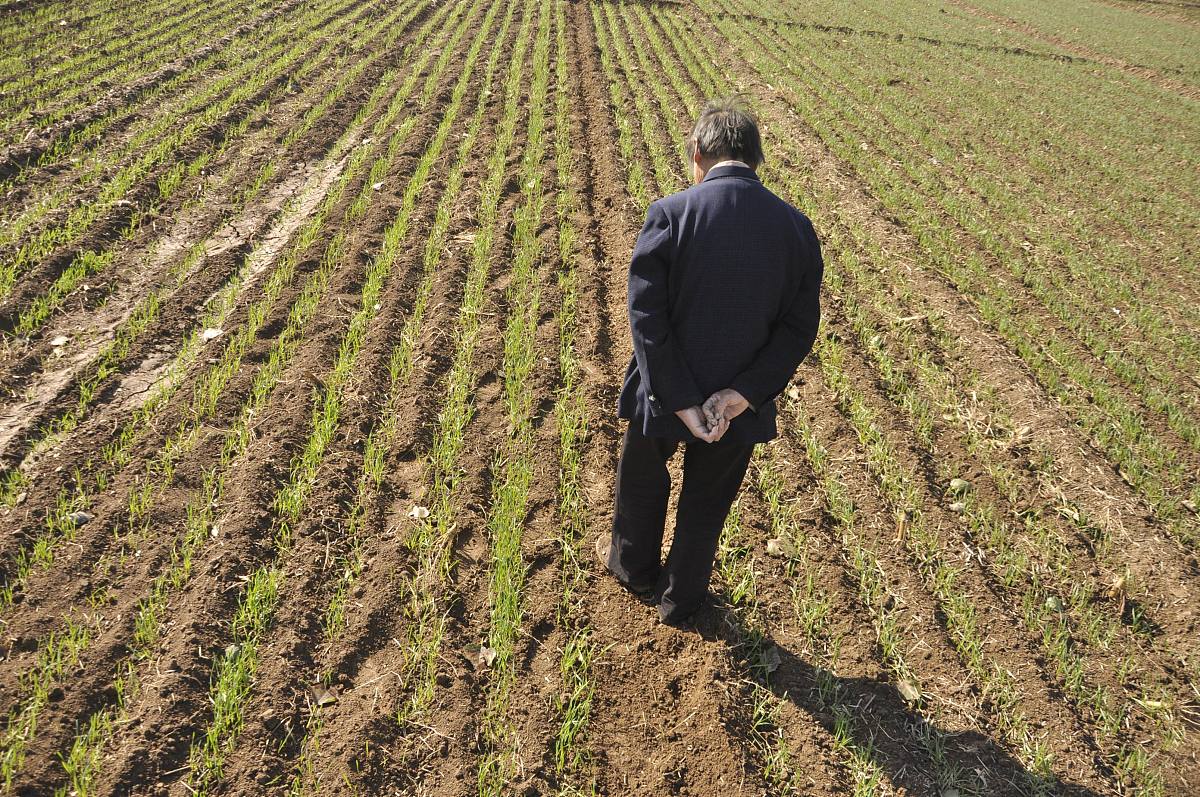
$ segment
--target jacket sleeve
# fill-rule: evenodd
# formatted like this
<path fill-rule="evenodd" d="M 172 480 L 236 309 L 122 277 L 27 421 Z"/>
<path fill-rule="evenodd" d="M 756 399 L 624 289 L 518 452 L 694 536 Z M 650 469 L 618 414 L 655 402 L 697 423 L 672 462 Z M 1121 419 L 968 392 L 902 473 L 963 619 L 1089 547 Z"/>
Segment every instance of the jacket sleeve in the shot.
<path fill-rule="evenodd" d="M 786 387 L 799 365 L 811 350 L 815 342 L 820 318 L 820 285 L 823 274 L 823 263 L 819 242 L 810 224 L 806 224 L 806 248 L 809 253 L 809 262 L 804 265 L 801 283 L 791 304 L 777 321 L 766 344 L 759 350 L 750 366 L 735 377 L 729 386 L 744 397 L 756 412 L 779 395 Z"/>
<path fill-rule="evenodd" d="M 649 206 L 645 223 L 636 242 L 630 265 L 628 279 L 628 306 L 634 352 L 640 378 L 647 392 L 652 416 L 660 416 L 703 403 L 705 397 L 701 395 L 679 346 L 670 322 L 669 285 L 668 277 L 674 248 L 670 220 L 656 202 Z"/>

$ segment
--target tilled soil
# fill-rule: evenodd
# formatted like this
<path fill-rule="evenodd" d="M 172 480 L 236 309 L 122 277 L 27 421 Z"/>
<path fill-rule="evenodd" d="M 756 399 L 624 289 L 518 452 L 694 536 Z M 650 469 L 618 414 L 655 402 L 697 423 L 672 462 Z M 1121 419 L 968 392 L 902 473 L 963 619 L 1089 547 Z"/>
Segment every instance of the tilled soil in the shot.
<path fill-rule="evenodd" d="M 85 108 L 0 151 L 4 219 L 26 215 L 41 192 L 61 192 L 61 206 L 27 230 L 49 230 L 98 191 L 86 159 L 119 151 L 158 113 L 236 66 L 220 59 L 160 95 L 157 87 L 268 27 L 326 55 L 299 86 L 284 71 L 130 187 L 123 200 L 20 274 L 0 301 L 0 461 L 4 466 L 0 689 L 10 719 L 0 735 L 0 784 L 17 794 L 272 794 L 406 794 L 454 797 L 488 792 L 484 769 L 498 756 L 510 794 L 710 795 L 811 794 L 1187 794 L 1200 788 L 1195 735 L 1200 716 L 1200 564 L 1074 417 L 926 253 L 925 245 L 816 125 L 794 114 L 787 84 L 745 67 L 746 49 L 794 8 L 706 17 L 707 3 L 531 1 L 513 9 L 506 39 L 482 29 L 489 2 L 383 3 L 271 4 L 203 46 L 107 86 Z M 830 206 L 812 208 L 829 271 L 876 245 L 882 287 L 847 270 L 824 298 L 823 334 L 843 353 L 835 380 L 815 351 L 780 401 L 780 438 L 760 448 L 737 503 L 737 540 L 720 555 L 747 558 L 752 598 L 718 573 L 693 629 L 670 628 L 608 576 L 591 551 L 609 525 L 622 423 L 615 416 L 620 381 L 632 352 L 625 307 L 626 267 L 644 215 L 626 179 L 639 166 L 651 197 L 684 188 L 679 135 L 713 90 L 749 92 L 766 133 L 771 186 L 801 206 L 819 196 Z M 520 219 L 535 188 L 544 194 L 534 231 L 539 304 L 532 344 L 531 484 L 521 528 L 520 620 L 500 747 L 485 725 L 500 673 L 489 667 L 495 498 L 511 446 L 508 322 L 525 298 L 511 291 Z M 446 570 L 433 572 L 412 546 L 417 511 L 437 500 L 432 480 L 460 338 L 468 273 L 481 232 L 491 232 L 479 333 L 467 365 L 469 415 L 452 474 Z M 926 435 L 854 325 L 856 303 L 889 306 L 911 333 L 869 308 L 889 352 L 910 339 L 969 401 L 936 410 Z M 1001 695 L 972 658 L 930 561 L 909 541 L 860 422 L 839 392 L 852 391 L 921 503 L 921 519 L 968 604 L 983 666 L 1011 690 Z M 301 467 L 387 229 L 405 213 L 409 221 L 374 309 L 294 526 L 281 499 Z M 563 347 L 575 352 L 586 419 L 580 475 L 584 537 L 568 541 L 585 572 L 568 621 L 561 602 L 568 571 L 558 416 Z M 1177 78 L 1045 34 L 1005 14 L 958 2 L 955 6 L 1064 53 L 1064 63 L 1116 70 L 1189 98 L 1195 88 Z M 1087 605 L 1060 608 L 1083 685 L 1125 707 L 1117 737 L 1055 659 L 1029 595 L 1068 598 L 1084 588 Z M 219 664 L 238 656 L 249 580 L 261 568 L 279 577 L 241 694 L 214 693 Z M 516 96 L 503 90 L 521 29 L 531 36 L 548 29 L 550 65 L 539 181 L 523 182 L 539 66 L 527 41 Z M 556 759 L 568 686 L 564 652 L 580 627 L 594 647 L 585 720 L 567 765 Z M 84 249 L 112 256 L 25 338 L 11 334 L 16 319 Z M 127 235 L 122 227 L 154 197 L 172 164 L 186 164 L 242 120 L 251 121 Z M 207 415 L 193 403 L 228 342 L 249 323 L 259 329 Z M 973 501 L 994 508 L 1011 537 L 984 538 L 947 499 L 948 472 L 970 481 Z M 993 413 L 1033 432 L 1052 465 L 1017 443 L 980 450 L 973 435 Z M 1200 462 L 1196 448 L 1130 388 L 1118 392 L 1184 463 Z M 413 126 L 392 148 L 369 132 L 423 54 L 398 122 Z M 395 420 L 379 486 L 357 507 L 371 434 Z M 181 373 L 172 366 L 229 285 L 228 315 Z M 1107 366 L 1035 299 L 1021 305 L 1098 371 Z M 3 7 L 5 41 L 40 41 L 32 3 Z M 557 214 L 555 135 L 571 141 L 573 206 Z M 485 38 L 474 70 L 498 51 L 493 81 L 453 93 L 476 36 Z M 488 158 L 511 111 L 517 122 L 497 195 L 488 193 Z M 432 607 L 439 635 L 427 664 L 409 639 L 418 605 Z M 152 292 L 160 309 L 103 372 L 100 363 Z M 403 196 L 454 100 L 462 104 L 410 205 Z M 175 572 L 149 649 L 137 619 L 166 572 Z M 296 271 L 263 317 L 255 307 L 276 267 L 295 254 Z M 410 372 L 393 387 L 388 364 L 418 309 Z M 377 54 L 387 47 L 327 108 L 316 104 L 357 58 Z M 1005 583 L 999 562 L 1007 540 L 1028 558 L 1029 578 Z M 430 231 L 445 224 L 426 303 L 418 308 Z M 767 552 L 784 516 L 802 548 L 789 558 Z M 256 389 L 290 325 L 296 328 L 277 380 Z M 572 337 L 561 334 L 567 268 L 578 296 Z M 329 268 L 314 313 L 297 325 L 311 278 Z M 836 481 L 853 507 L 853 524 L 843 525 L 823 478 Z M 763 467 L 781 473 L 783 510 L 757 481 Z M 866 599 L 865 552 L 878 570 L 884 602 Z M 218 734 L 216 775 L 203 776 L 202 739 Z M 482 119 L 465 164 L 455 159 L 476 106 Z M 332 629 L 325 614 L 345 578 L 344 624 Z M 106 462 L 122 428 L 137 418 L 125 458 Z M 168 377 L 179 385 L 146 416 L 136 413 Z M 109 17 L 99 3 L 72 16 L 75 31 Z M 399 75 L 369 113 L 358 117 L 387 69 Z M 207 539 L 188 541 L 189 522 L 211 511 Z M 375 34 L 361 43 L 337 38 L 359 19 Z M 77 144 L 71 136 L 111 117 L 100 138 Z M 254 194 L 241 195 L 267 161 L 278 164 Z M 430 666 L 432 697 L 418 699 L 416 673 Z M 70 628 L 87 634 L 75 655 L 60 651 Z M 947 215 L 946 236 L 965 247 L 973 239 Z M 606 72 L 599 42 L 628 51 Z M 289 28 L 308 10 L 319 10 L 314 31 Z M 1130 774 L 1132 744 L 1153 776 Z M 402 10 L 412 18 L 402 31 L 379 23 Z M 833 37 L 849 27 L 796 19 Z M 216 474 L 224 487 L 209 507 L 202 499 Z M 567 226 L 577 234 L 564 262 L 559 237 Z M 87 519 L 62 527 L 55 518 L 78 508 Z M 464 167 L 457 195 L 445 188 L 454 167 Z M 1023 288 L 995 262 L 997 285 Z M 183 30 L 198 15 L 182 9 L 171 23 Z M 813 465 L 815 445 L 827 453 L 825 477 Z M 725 37 L 726 24 L 748 26 L 741 41 Z M 622 154 L 622 125 L 633 140 L 632 162 Z M 885 616 L 895 623 L 895 648 L 880 629 Z M 569 63 L 563 98 L 553 70 Z M 479 219 L 494 205 L 494 229 L 482 231 Z"/>

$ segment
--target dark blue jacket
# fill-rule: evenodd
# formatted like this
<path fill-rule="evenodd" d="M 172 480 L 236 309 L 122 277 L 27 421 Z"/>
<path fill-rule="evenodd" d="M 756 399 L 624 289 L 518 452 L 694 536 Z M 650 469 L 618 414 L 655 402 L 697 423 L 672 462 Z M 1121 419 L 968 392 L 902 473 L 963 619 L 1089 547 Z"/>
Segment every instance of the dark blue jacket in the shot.
<path fill-rule="evenodd" d="M 695 440 L 674 411 L 703 403 L 711 394 L 726 387 L 739 391 L 754 408 L 735 418 L 723 440 L 762 443 L 777 436 L 775 398 L 783 391 L 815 341 L 820 316 L 819 289 L 824 268 L 818 240 L 808 217 L 764 187 L 753 170 L 733 164 L 711 169 L 700 184 L 651 203 L 631 259 L 628 282 L 628 304 L 634 355 L 627 369 L 619 401 L 619 416 L 639 425 L 645 435 L 681 441 Z"/>

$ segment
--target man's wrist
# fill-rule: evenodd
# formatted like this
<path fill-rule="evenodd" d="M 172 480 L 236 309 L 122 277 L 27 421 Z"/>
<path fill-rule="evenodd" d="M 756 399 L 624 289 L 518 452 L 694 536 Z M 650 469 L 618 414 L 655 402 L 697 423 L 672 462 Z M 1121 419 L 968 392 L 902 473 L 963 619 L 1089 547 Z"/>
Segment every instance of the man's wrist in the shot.
<path fill-rule="evenodd" d="M 735 380 L 734 384 L 731 384 L 729 389 L 737 394 L 746 403 L 749 410 L 757 414 L 758 410 L 762 402 L 755 401 L 751 394 L 753 391 L 747 391 L 744 386 L 739 386 Z"/>

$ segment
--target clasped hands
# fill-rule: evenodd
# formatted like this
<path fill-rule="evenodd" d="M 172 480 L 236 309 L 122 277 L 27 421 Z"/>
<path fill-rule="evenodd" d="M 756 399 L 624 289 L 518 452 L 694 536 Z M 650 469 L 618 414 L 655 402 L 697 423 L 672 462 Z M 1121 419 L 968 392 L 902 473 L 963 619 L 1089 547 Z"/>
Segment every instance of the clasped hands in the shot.
<path fill-rule="evenodd" d="M 749 407 L 749 403 L 738 391 L 728 388 L 713 393 L 702 405 L 697 405 L 680 410 L 675 413 L 695 437 L 706 442 L 713 443 L 721 439 L 729 427 L 731 421 Z"/>

